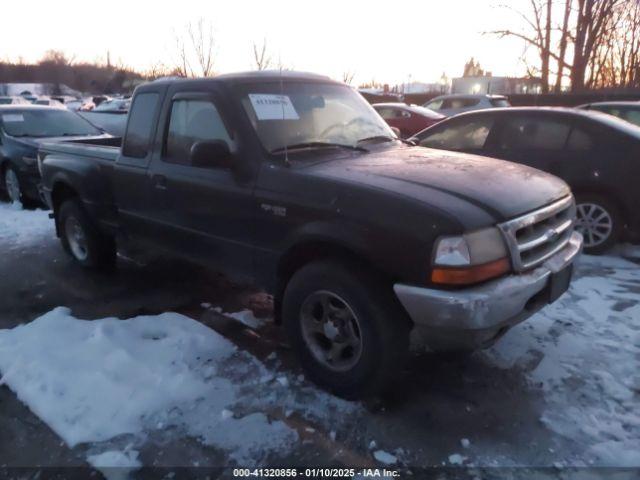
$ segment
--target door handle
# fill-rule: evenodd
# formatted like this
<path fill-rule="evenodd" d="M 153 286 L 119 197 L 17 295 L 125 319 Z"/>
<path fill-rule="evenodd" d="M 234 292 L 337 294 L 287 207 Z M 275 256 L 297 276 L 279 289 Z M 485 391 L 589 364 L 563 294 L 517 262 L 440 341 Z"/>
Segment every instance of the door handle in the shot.
<path fill-rule="evenodd" d="M 154 175 L 152 178 L 153 184 L 156 189 L 161 190 L 167 190 L 167 184 L 166 177 L 162 175 Z"/>

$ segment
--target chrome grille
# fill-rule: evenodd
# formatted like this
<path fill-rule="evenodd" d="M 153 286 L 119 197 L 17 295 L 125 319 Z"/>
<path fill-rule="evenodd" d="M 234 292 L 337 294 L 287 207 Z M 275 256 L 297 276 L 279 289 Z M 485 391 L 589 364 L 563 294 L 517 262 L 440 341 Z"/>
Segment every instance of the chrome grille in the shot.
<path fill-rule="evenodd" d="M 563 248 L 569 240 L 574 226 L 576 213 L 575 202 L 571 195 L 546 207 L 498 225 L 504 236 L 511 253 L 512 261 L 515 271 L 519 272 L 533 268 L 540 264 Z"/>

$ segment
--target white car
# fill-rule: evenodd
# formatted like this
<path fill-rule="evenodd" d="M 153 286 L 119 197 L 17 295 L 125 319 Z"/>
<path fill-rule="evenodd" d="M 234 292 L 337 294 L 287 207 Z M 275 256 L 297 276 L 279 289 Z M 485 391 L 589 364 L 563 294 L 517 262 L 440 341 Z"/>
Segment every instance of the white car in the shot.
<path fill-rule="evenodd" d="M 445 116 L 451 116 L 468 111 L 502 107 L 510 107 L 511 105 L 506 97 L 499 95 L 477 94 L 452 94 L 435 97 L 422 106 Z"/>
<path fill-rule="evenodd" d="M 18 96 L 0 96 L 0 105 L 27 105 L 31 103 L 23 98 L 24 97 Z"/>
<path fill-rule="evenodd" d="M 47 96 L 41 96 L 32 103 L 35 105 L 48 106 L 56 108 L 64 108 L 64 104 L 60 101 L 57 99 L 52 98 Z"/>

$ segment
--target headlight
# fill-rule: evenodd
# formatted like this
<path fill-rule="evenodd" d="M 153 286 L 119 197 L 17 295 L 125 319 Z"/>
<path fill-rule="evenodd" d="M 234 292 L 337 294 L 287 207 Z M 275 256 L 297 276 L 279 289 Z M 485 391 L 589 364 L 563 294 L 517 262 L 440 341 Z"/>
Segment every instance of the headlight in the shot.
<path fill-rule="evenodd" d="M 35 157 L 33 157 L 23 156 L 22 159 L 25 164 L 30 166 L 35 164 L 37 162 L 37 158 Z"/>
<path fill-rule="evenodd" d="M 435 246 L 431 279 L 433 283 L 456 285 L 462 285 L 476 283 L 499 276 L 509 271 L 511 267 L 505 243 L 499 230 L 495 226 L 462 235 L 453 237 L 442 237 Z"/>

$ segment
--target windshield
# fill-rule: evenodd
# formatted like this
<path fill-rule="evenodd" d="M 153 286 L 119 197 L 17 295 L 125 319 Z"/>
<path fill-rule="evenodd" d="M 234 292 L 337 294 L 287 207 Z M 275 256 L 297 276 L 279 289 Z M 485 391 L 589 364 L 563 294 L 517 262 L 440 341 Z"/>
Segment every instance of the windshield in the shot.
<path fill-rule="evenodd" d="M 427 118 L 436 120 L 437 119 L 442 119 L 443 117 L 442 115 L 428 108 L 427 108 L 420 106 L 415 105 L 411 105 L 409 109 L 412 111 L 417 113 Z"/>
<path fill-rule="evenodd" d="M 5 111 L 0 115 L 0 119 L 5 132 L 9 135 L 19 137 L 47 137 L 70 136 L 100 135 L 102 132 L 81 117 L 74 113 L 64 109 L 42 108 L 43 109 Z"/>
<path fill-rule="evenodd" d="M 325 144 L 337 144 L 345 146 L 356 147 L 359 141 L 376 137 L 396 138 L 394 134 L 384 121 L 366 101 L 356 92 L 348 86 L 316 83 L 251 84 L 245 88 L 241 101 L 263 146 L 270 152 L 276 152 L 290 146 L 302 146 L 319 147 Z"/>
<path fill-rule="evenodd" d="M 511 105 L 509 101 L 505 98 L 491 98 L 490 101 L 493 107 L 501 108 L 510 107 Z"/>

